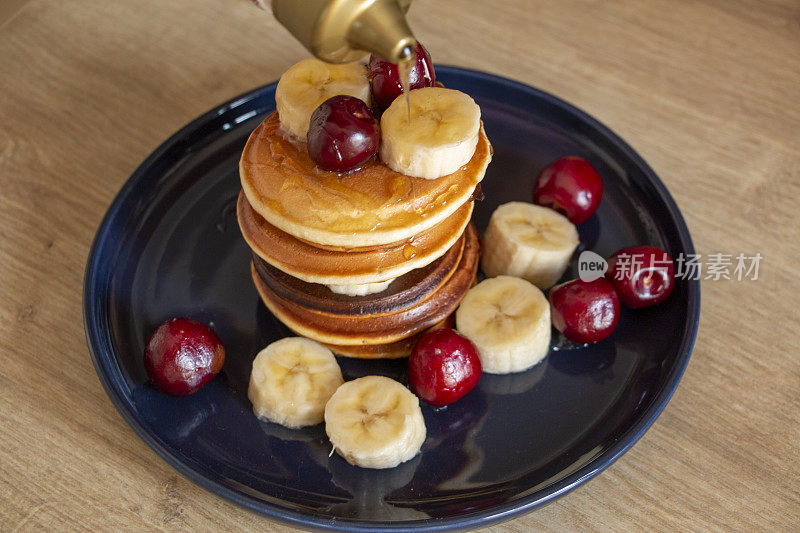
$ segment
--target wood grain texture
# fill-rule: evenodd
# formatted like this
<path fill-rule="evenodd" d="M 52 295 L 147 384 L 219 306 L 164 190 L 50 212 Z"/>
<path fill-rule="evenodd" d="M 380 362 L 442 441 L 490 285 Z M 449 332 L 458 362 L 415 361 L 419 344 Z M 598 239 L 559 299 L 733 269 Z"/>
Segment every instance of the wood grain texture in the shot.
<path fill-rule="evenodd" d="M 699 253 L 762 253 L 759 281 L 705 281 L 699 339 L 685 377 L 665 412 L 641 441 L 602 475 L 546 508 L 490 529 L 495 532 L 588 530 L 797 531 L 800 526 L 800 312 L 800 285 L 796 273 L 800 252 L 800 8 L 798 0 L 499 1 L 417 0 L 410 22 L 437 62 L 465 66 L 514 78 L 551 92 L 588 111 L 628 140 L 661 176 L 683 210 Z M 81 312 L 82 275 L 91 240 L 109 202 L 137 165 L 169 135 L 207 109 L 244 91 L 273 80 L 307 53 L 274 21 L 243 0 L 188 0 L 119 2 L 32 0 L 0 30 L 0 377 L 0 530 L 270 530 L 291 531 L 215 496 L 179 475 L 134 435 L 107 398 L 95 374 L 85 345 Z"/>

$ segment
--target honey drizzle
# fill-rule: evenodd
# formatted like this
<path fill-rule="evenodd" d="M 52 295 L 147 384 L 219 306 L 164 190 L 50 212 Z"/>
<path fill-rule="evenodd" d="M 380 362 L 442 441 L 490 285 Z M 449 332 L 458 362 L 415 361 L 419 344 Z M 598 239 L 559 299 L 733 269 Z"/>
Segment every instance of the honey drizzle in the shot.
<path fill-rule="evenodd" d="M 398 64 L 398 73 L 401 83 L 407 106 L 407 120 L 410 124 L 410 99 L 409 95 L 410 91 L 410 75 L 411 69 L 416 60 L 416 48 L 414 48 L 408 58 Z"/>

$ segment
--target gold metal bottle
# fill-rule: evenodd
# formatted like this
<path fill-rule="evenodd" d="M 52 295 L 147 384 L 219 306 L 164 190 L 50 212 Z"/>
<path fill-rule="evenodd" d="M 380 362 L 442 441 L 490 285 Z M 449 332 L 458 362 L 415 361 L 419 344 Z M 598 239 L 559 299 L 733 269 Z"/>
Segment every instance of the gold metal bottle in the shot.
<path fill-rule="evenodd" d="M 396 64 L 411 58 L 416 42 L 404 16 L 413 0 L 272 0 L 272 11 L 277 20 L 282 24 L 316 57 L 329 63 L 340 63 L 358 60 L 367 53 L 376 53 Z"/>

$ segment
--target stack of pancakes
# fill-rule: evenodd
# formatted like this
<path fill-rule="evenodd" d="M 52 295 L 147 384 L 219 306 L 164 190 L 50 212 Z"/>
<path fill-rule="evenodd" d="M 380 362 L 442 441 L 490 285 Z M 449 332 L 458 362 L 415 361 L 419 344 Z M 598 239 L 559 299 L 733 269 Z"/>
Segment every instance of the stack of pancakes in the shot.
<path fill-rule="evenodd" d="M 336 354 L 367 358 L 407 356 L 418 336 L 448 319 L 475 280 L 479 253 L 478 234 L 470 222 L 474 197 L 491 157 L 491 147 L 482 129 L 473 158 L 455 173 L 431 180 L 407 176 L 393 171 L 376 158 L 354 172 L 344 175 L 320 170 L 310 158 L 305 144 L 282 133 L 277 113 L 270 114 L 252 133 L 241 156 L 240 173 L 242 188 L 237 209 L 240 228 L 253 253 L 252 276 L 261 298 L 272 313 L 294 332 L 329 346 Z"/>

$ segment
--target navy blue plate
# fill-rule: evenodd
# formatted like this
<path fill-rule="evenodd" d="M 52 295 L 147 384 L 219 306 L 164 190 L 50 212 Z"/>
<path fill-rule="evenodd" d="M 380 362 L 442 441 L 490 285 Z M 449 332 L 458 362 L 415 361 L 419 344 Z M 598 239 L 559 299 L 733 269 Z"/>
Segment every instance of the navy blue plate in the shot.
<path fill-rule="evenodd" d="M 699 281 L 679 281 L 670 299 L 655 308 L 623 312 L 617 331 L 605 342 L 581 349 L 556 344 L 545 362 L 527 372 L 509 376 L 484 376 L 475 390 L 444 410 L 422 407 L 429 433 L 420 455 L 395 469 L 379 472 L 354 468 L 333 454 L 321 426 L 295 431 L 255 419 L 246 395 L 252 358 L 270 342 L 291 334 L 260 302 L 249 275 L 249 253 L 236 224 L 235 201 L 240 187 L 236 164 L 249 133 L 274 106 L 275 83 L 243 95 L 203 115 L 174 135 L 141 164 L 116 197 L 100 226 L 88 260 L 84 292 L 85 328 L 95 368 L 112 401 L 137 434 L 172 466 L 206 488 L 247 507 L 296 526 L 328 529 L 437 530 L 488 525 L 543 505 L 594 476 L 625 452 L 655 420 L 673 393 L 691 354 L 699 317 Z M 582 247 L 606 256 L 626 245 L 651 244 L 666 248 L 673 255 L 693 253 L 690 235 L 672 198 L 648 165 L 613 132 L 571 105 L 526 85 L 487 74 L 440 66 L 436 75 L 447 86 L 469 93 L 479 103 L 495 155 L 482 185 L 486 198 L 476 207 L 474 221 L 482 231 L 496 205 L 512 200 L 530 201 L 532 181 L 544 165 L 561 155 L 578 154 L 593 163 L 604 178 L 605 194 L 598 213 L 580 227 Z M 142 361 L 144 343 L 159 323 L 173 316 L 188 316 L 211 324 L 226 346 L 227 357 L 222 373 L 194 396 L 176 399 L 156 392 L 148 383 Z M 340 360 L 346 380 L 377 372 L 405 381 L 404 362 Z"/>

